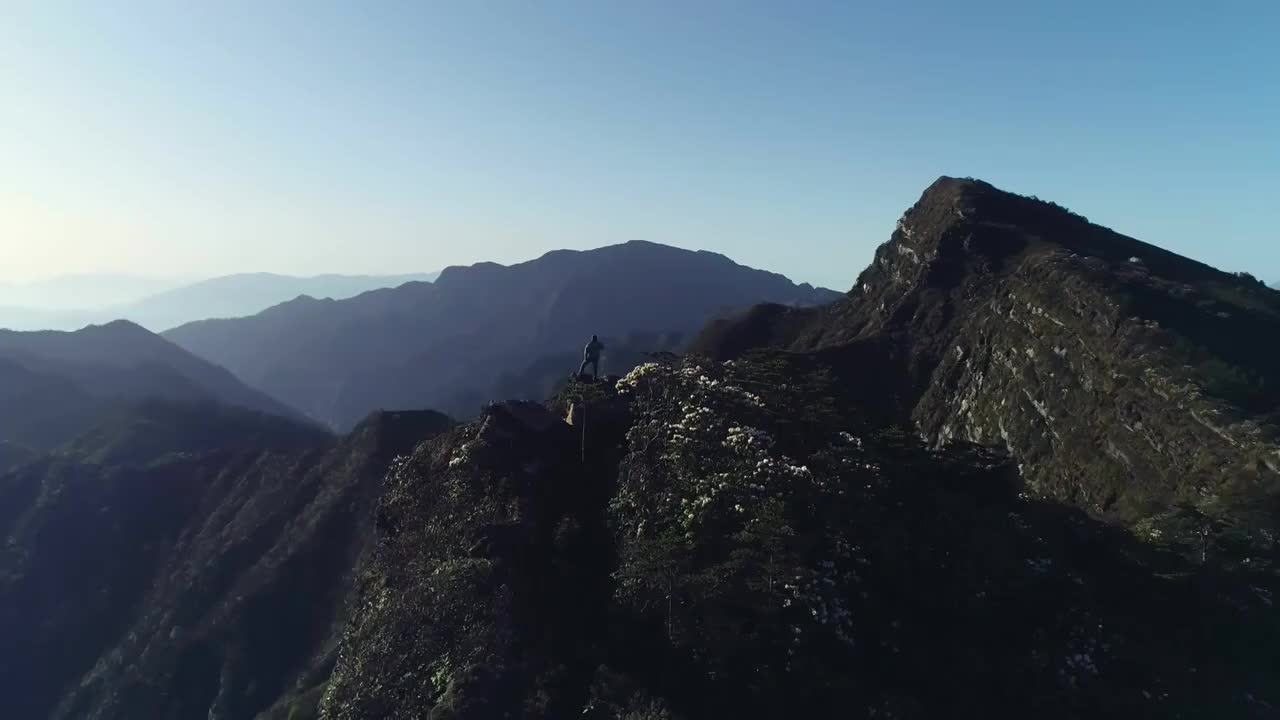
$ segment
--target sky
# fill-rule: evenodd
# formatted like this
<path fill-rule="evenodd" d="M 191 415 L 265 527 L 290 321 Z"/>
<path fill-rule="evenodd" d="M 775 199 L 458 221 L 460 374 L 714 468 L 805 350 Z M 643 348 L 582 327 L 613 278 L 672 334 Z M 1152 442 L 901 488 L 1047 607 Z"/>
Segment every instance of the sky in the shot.
<path fill-rule="evenodd" d="M 0 2 L 0 281 L 23 282 L 75 272 L 195 277 L 243 271 L 404 273 L 482 261 L 517 262 L 556 248 L 590 248 L 637 238 L 715 252 L 804 281 L 846 290 L 904 211 L 938 175 L 974 176 L 1009 190 L 1051 199 L 1114 229 L 1221 267 L 1280 281 L 1280 3 L 1269 1 L 883 2 L 556 2 L 116 2 Z"/>

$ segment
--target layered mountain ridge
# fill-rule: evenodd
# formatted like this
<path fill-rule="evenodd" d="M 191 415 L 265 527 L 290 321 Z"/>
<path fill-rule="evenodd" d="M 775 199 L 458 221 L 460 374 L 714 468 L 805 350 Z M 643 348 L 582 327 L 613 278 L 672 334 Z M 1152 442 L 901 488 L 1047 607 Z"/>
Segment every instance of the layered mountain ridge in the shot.
<path fill-rule="evenodd" d="M 165 332 L 165 337 L 192 352 L 229 369 L 247 383 L 333 427 L 343 430 L 375 408 L 434 407 L 457 416 L 472 416 L 483 402 L 494 400 L 495 385 L 503 375 L 520 372 L 550 355 L 577 350 L 593 335 L 693 333 L 712 317 L 760 302 L 812 305 L 839 297 L 835 292 L 792 283 L 783 276 L 742 266 L 716 253 L 690 251 L 639 240 L 587 251 L 554 251 L 534 260 L 509 266 L 492 263 L 446 268 L 433 284 L 412 283 L 339 301 L 294 300 L 248 318 L 197 322 Z M 576 368 L 576 361 L 560 371 L 565 377 Z"/>
<path fill-rule="evenodd" d="M 74 332 L 17 332 L 0 330 L 0 439 L 36 451 L 50 450 L 83 433 L 120 408 L 155 398 L 193 402 L 214 402 L 302 420 L 299 413 L 242 383 L 226 370 L 193 355 L 128 320 L 98 326 L 90 326 Z"/>
<path fill-rule="evenodd" d="M 380 276 L 327 274 L 307 277 L 289 276 L 270 273 L 240 273 L 179 285 L 141 278 L 73 277 L 52 280 L 26 289 L 0 287 L 0 328 L 15 330 L 76 330 L 91 324 L 102 324 L 118 319 L 125 319 L 157 332 L 202 319 L 246 316 L 300 296 L 343 299 L 376 289 L 397 286 L 410 282 L 430 282 L 437 275 L 432 273 Z M 95 285 L 107 283 L 107 292 L 94 292 Z"/>

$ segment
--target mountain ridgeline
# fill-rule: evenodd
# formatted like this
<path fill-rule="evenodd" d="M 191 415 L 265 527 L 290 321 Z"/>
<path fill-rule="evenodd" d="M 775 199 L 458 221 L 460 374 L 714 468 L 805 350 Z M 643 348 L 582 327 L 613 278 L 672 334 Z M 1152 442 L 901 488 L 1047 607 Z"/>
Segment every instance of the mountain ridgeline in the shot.
<path fill-rule="evenodd" d="M 1054 204 L 1003 192 L 981 181 L 941 178 L 927 189 L 845 296 L 814 289 L 708 255 L 637 242 L 589 252 L 556 252 L 522 265 L 449 268 L 434 285 L 411 284 L 342 301 L 295 300 L 250 318 L 186 325 L 166 337 L 330 425 L 355 429 L 340 437 L 226 389 L 124 403 L 41 446 L 0 435 L 0 685 L 9 718 L 292 720 L 555 718 L 674 720 L 715 717 L 1043 717 L 1280 718 L 1280 626 L 1274 608 L 1280 524 L 1280 369 L 1280 294 L 1245 276 L 1228 274 L 1100 227 Z M 77 403 L 92 390 L 73 369 L 0 352 L 0 390 Z M 595 331 L 616 355 L 608 381 L 561 381 L 578 363 L 573 350 Z M 361 413 L 364 408 L 454 404 L 462 412 L 504 393 L 528 399 L 488 403 L 467 423 L 430 411 Z"/>
<path fill-rule="evenodd" d="M 506 266 L 489 263 L 445 269 L 433 284 L 413 284 L 367 293 L 341 302 L 301 298 L 247 318 L 197 322 L 165 332 L 165 337 L 194 353 L 230 370 L 249 384 L 335 428 L 344 429 L 377 408 L 431 407 L 462 416 L 473 416 L 481 403 L 494 399 L 495 386 L 504 375 L 518 374 L 548 356 L 581 347 L 592 334 L 608 335 L 612 328 L 621 342 L 626 334 L 693 334 L 709 319 L 762 301 L 811 306 L 839 297 L 835 292 L 792 283 L 783 276 L 741 266 L 720 255 L 636 241 L 589 251 L 556 251 L 529 262 Z M 578 364 L 574 360 L 558 373 L 566 377 Z"/>

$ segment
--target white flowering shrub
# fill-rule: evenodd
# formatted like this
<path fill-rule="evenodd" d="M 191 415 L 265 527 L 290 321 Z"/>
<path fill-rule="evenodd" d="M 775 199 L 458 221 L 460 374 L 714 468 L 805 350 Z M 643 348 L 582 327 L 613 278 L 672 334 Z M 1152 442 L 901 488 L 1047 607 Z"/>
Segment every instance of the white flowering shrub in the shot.
<path fill-rule="evenodd" d="M 618 392 L 632 398 L 634 422 L 627 438 L 631 453 L 623 463 L 609 513 L 621 543 L 617 588 L 622 600 L 659 617 L 670 640 L 676 644 L 733 646 L 739 662 L 797 672 L 806 645 L 851 645 L 856 642 L 855 611 L 848 599 L 857 596 L 858 548 L 839 533 L 812 534 L 831 502 L 847 493 L 840 475 L 874 474 L 875 466 L 862 457 L 862 440 L 848 431 L 828 427 L 837 422 L 824 387 L 771 378 L 770 367 L 745 363 L 716 364 L 691 361 L 676 367 L 641 365 L 617 383 Z M 749 610 L 753 617 L 747 628 L 728 618 Z"/>
<path fill-rule="evenodd" d="M 853 405 L 841 405 L 838 383 L 791 355 L 721 364 L 692 360 L 675 367 L 643 365 L 617 383 L 617 392 L 630 399 L 633 420 L 608 513 L 616 542 L 615 601 L 667 654 L 657 664 L 679 666 L 701 696 L 724 682 L 754 690 L 738 707 L 759 709 L 771 699 L 805 697 L 816 707 L 849 702 L 875 717 L 930 716 L 920 708 L 984 708 L 992 695 L 1014 687 L 1038 708 L 1059 708 L 1068 715 L 1132 694 L 1129 677 L 1147 675 L 1152 658 L 1178 652 L 1172 640 L 1151 653 L 1152 633 L 1133 630 L 1142 640 L 1125 642 L 1116 614 L 1133 624 L 1135 602 L 1150 606 L 1152 593 L 1125 591 L 1123 586 L 1142 587 L 1142 575 L 1121 552 L 1114 561 L 1068 548 L 1102 542 L 1105 532 L 1021 493 L 1015 465 L 999 452 L 962 444 L 928 451 L 909 429 L 866 428 Z M 753 684 L 766 677 L 773 691 Z"/>
<path fill-rule="evenodd" d="M 428 707 L 431 717 L 625 718 L 774 717 L 1243 717 L 1244 703 L 1270 702 L 1275 584 L 1252 570 L 1243 586 L 1191 574 L 1178 547 L 1154 559 L 1116 527 L 1021 492 L 1014 463 L 996 451 L 961 444 L 926 450 L 912 428 L 868 427 L 857 405 L 811 357 L 777 354 L 721 364 L 691 360 L 674 366 L 642 365 L 616 383 L 572 383 L 546 412 L 523 404 L 489 408 L 479 421 L 461 426 L 391 464 L 374 521 L 379 538 L 358 596 L 359 664 L 395 694 L 406 717 Z M 1174 520 L 1203 530 L 1205 517 L 1187 515 L 1144 530 L 1176 536 Z M 1193 552 L 1195 568 L 1223 552 L 1202 539 Z M 569 402 L 588 408 L 578 416 L 565 412 Z"/>

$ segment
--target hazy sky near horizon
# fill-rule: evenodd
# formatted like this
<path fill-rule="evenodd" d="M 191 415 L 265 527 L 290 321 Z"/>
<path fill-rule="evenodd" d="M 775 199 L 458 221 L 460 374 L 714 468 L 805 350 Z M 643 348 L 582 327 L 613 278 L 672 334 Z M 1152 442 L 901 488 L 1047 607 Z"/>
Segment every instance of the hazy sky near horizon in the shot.
<path fill-rule="evenodd" d="M 1010 190 L 1054 200 L 1115 229 L 1222 267 L 1280 280 L 1280 2 L 1065 2 L 688 2 L 70 3 L 0 1 L 0 282 L 95 272 L 201 276 L 241 271 L 387 273 L 426 271 L 483 260 L 513 263 L 558 247 L 587 248 L 638 238 L 716 252 L 806 281 L 845 290 L 924 187 L 941 174 L 979 177 Z"/>

